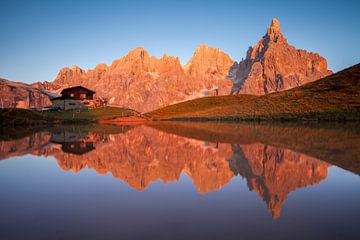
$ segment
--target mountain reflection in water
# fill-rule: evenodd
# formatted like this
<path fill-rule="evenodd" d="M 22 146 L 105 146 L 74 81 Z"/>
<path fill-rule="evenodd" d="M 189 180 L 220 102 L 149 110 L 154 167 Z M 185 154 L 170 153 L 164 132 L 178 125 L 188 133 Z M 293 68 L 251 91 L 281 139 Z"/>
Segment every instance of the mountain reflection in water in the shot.
<path fill-rule="evenodd" d="M 359 143 L 360 135 L 357 127 L 337 129 L 333 128 L 298 127 L 290 126 L 275 126 L 246 124 L 202 123 L 158 123 L 145 126 L 67 126 L 43 130 L 11 140 L 2 140 L 0 144 L 0 159 L 29 154 L 41 156 L 53 156 L 56 160 L 59 167 L 65 171 L 77 172 L 85 168 L 93 169 L 99 174 L 111 173 L 113 177 L 125 182 L 131 187 L 141 191 L 155 181 L 160 180 L 165 183 L 178 181 L 183 172 L 187 175 L 200 193 L 204 194 L 215 190 L 219 190 L 233 178 L 239 176 L 246 179 L 248 188 L 255 191 L 266 203 L 273 217 L 278 219 L 283 204 L 290 192 L 318 183 L 326 178 L 330 163 L 359 174 L 359 166 L 356 158 L 359 154 Z M 337 158 L 340 153 L 342 158 Z"/>

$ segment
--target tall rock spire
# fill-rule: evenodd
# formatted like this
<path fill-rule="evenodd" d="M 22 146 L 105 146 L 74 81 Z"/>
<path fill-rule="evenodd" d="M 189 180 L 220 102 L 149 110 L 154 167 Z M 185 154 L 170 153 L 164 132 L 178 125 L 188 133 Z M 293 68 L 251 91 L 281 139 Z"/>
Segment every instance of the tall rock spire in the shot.
<path fill-rule="evenodd" d="M 315 53 L 299 50 L 288 44 L 286 38 L 282 35 L 279 21 L 274 18 L 269 26 L 265 35 L 259 40 L 257 44 L 249 48 L 246 58 L 237 65 L 234 65 L 228 78 L 233 81 L 232 93 L 239 93 L 259 95 L 280 91 L 299 86 L 304 84 L 324 77 L 332 73 L 327 67 L 327 63 L 326 59 Z"/>
<path fill-rule="evenodd" d="M 267 31 L 266 35 L 263 37 L 266 39 L 273 42 L 278 42 L 287 43 L 287 41 L 282 34 L 280 26 L 280 22 L 275 18 L 274 18 L 268 28 Z"/>

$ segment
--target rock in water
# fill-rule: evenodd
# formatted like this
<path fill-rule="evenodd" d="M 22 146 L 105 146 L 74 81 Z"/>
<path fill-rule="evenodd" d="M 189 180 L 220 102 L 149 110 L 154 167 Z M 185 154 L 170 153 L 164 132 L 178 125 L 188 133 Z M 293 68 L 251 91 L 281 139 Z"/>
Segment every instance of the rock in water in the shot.
<path fill-rule="evenodd" d="M 260 95 L 284 90 L 305 84 L 312 81 L 317 80 L 331 74 L 333 72 L 327 69 L 327 60 L 318 54 L 297 49 L 287 43 L 287 39 L 282 34 L 279 21 L 277 19 L 273 19 L 265 34 L 255 46 L 249 48 L 246 58 L 238 64 L 234 64 L 231 70 L 228 78 L 233 81 L 232 93 L 238 93 Z"/>

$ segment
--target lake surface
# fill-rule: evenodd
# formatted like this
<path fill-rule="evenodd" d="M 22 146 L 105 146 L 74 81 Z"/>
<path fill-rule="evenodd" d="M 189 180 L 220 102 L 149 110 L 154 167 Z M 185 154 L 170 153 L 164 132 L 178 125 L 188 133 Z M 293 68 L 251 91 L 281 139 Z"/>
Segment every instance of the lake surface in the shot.
<path fill-rule="evenodd" d="M 66 126 L 42 129 L 1 129 L 0 152 L 0 239 L 312 239 L 360 239 L 359 227 L 360 217 L 360 127 L 356 125 L 328 125 L 316 126 L 207 123 L 159 123 L 149 125 L 127 126 L 92 125 L 88 126 Z"/>

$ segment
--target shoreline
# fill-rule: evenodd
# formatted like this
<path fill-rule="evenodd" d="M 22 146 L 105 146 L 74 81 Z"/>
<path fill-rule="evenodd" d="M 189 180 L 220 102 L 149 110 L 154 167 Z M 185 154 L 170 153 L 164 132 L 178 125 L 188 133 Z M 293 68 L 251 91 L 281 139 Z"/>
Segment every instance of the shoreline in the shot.
<path fill-rule="evenodd" d="M 125 125 L 140 124 L 146 124 L 152 122 L 212 122 L 235 123 L 248 122 L 263 123 L 267 123 L 271 124 L 276 123 L 285 123 L 289 122 L 294 123 L 310 123 L 314 122 L 319 123 L 331 123 L 354 122 L 360 122 L 360 110 L 356 111 L 351 111 L 321 112 L 292 114 L 270 115 L 246 116 L 239 116 L 201 117 L 192 116 L 188 117 L 180 117 L 164 118 L 132 116 L 114 117 L 106 119 L 100 119 L 94 118 L 86 119 L 82 118 L 66 119 L 62 119 L 43 116 L 35 112 L 37 118 L 27 118 L 26 113 L 23 117 L 15 116 L 9 116 L 5 117 L 0 113 L 0 126 L 4 127 L 9 126 L 21 126 L 25 128 L 27 127 L 40 126 L 50 126 L 74 124 L 78 125 L 85 124 Z M 25 110 L 23 109 L 19 112 L 28 113 L 33 112 L 30 110 Z"/>
<path fill-rule="evenodd" d="M 182 122 L 235 122 L 266 122 L 270 123 L 283 122 L 360 122 L 360 110 L 356 111 L 346 111 L 326 112 L 322 112 L 290 114 L 272 115 L 245 116 L 238 116 L 204 117 L 195 117 L 197 116 L 189 117 L 183 117 L 161 118 L 154 118 L 153 121 L 159 121 Z"/>

